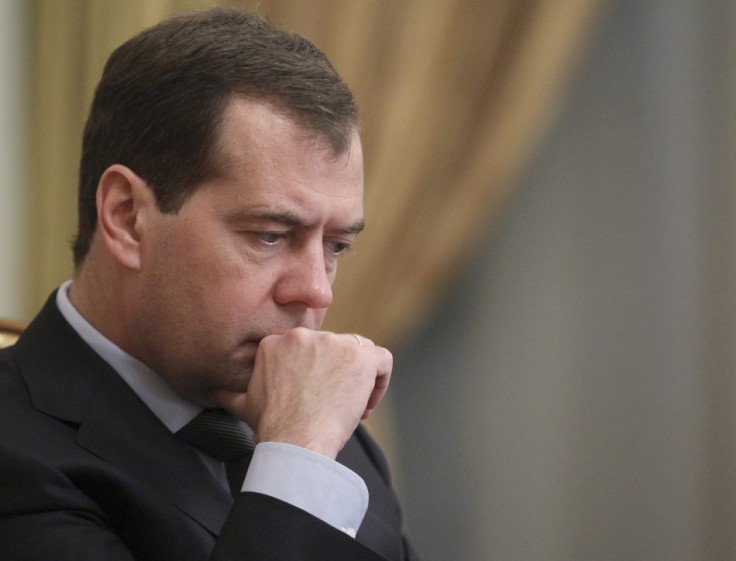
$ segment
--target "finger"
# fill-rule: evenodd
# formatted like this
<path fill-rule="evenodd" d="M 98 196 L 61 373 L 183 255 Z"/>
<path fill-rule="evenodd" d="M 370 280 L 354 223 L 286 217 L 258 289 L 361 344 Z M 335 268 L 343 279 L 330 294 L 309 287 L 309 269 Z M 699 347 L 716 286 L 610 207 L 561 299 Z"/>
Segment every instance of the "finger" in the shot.
<path fill-rule="evenodd" d="M 218 406 L 229 411 L 247 422 L 249 421 L 245 418 L 246 414 L 247 393 L 234 391 L 225 389 L 213 389 L 208 393 L 208 397 Z"/>
<path fill-rule="evenodd" d="M 381 402 L 387 391 L 388 385 L 388 380 L 389 376 L 378 376 L 376 379 L 376 384 L 371 392 L 366 405 L 366 413 L 372 411 Z"/>
<path fill-rule="evenodd" d="M 361 346 L 375 346 L 374 342 L 370 339 L 359 334 L 355 333 L 345 334 L 345 337 L 350 339 L 352 343 L 356 343 Z"/>
<path fill-rule="evenodd" d="M 381 376 L 377 377 L 377 383 L 370 395 L 364 412 L 361 419 L 367 419 L 373 411 L 383 399 L 388 389 L 388 381 L 381 383 L 382 380 L 387 380 L 390 376 Z"/>
<path fill-rule="evenodd" d="M 375 353 L 377 357 L 377 366 L 376 375 L 373 388 L 367 402 L 365 411 L 362 418 L 366 418 L 380 402 L 386 394 L 390 381 L 393 364 L 393 357 L 389 351 L 380 347 L 375 347 Z"/>

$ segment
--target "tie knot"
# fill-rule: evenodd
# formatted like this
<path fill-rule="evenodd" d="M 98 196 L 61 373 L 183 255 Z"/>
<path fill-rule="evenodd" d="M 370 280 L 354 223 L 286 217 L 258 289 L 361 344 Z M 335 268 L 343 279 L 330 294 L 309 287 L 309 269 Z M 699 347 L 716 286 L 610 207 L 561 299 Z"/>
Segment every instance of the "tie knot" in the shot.
<path fill-rule="evenodd" d="M 231 413 L 222 409 L 205 409 L 180 430 L 176 434 L 179 438 L 216 459 L 225 462 L 230 462 L 243 456 L 254 448 L 255 443 L 252 431 L 244 422 Z"/>

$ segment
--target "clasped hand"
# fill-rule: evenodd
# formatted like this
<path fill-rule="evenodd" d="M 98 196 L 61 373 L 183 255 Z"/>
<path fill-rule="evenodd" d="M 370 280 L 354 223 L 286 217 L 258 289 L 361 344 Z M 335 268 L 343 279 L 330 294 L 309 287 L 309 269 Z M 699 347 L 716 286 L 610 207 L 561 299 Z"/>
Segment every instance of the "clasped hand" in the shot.
<path fill-rule="evenodd" d="M 258 442 L 282 442 L 304 447 L 334 459 L 361 420 L 367 418 L 384 396 L 389 383 L 393 362 L 391 353 L 368 339 L 350 334 L 338 334 L 301 328 L 296 328 L 283 334 L 269 335 L 260 342 L 247 392 L 220 390 L 213 391 L 211 397 L 243 419 L 254 429 Z"/>

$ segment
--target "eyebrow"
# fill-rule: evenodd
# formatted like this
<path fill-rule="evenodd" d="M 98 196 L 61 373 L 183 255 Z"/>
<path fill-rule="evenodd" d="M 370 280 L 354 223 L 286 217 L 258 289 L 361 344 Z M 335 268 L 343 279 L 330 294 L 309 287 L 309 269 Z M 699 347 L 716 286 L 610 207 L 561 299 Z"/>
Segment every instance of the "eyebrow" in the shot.
<path fill-rule="evenodd" d="M 251 221 L 272 222 L 285 225 L 291 227 L 308 227 L 307 223 L 297 215 L 287 211 L 255 210 L 249 211 L 241 211 L 233 213 L 230 217 L 230 221 L 234 223 Z M 337 231 L 344 234 L 356 235 L 362 231 L 365 227 L 365 221 L 362 219 L 345 228 L 339 229 Z"/>

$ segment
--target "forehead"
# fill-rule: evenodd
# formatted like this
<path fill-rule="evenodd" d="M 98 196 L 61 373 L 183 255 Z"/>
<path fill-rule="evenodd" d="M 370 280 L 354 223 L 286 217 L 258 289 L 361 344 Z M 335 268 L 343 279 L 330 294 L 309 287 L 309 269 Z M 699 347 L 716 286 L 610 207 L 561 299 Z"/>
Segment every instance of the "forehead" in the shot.
<path fill-rule="evenodd" d="M 251 167 L 268 167 L 276 165 L 295 167 L 306 164 L 313 166 L 317 162 L 327 169 L 341 164 L 348 168 L 360 170 L 362 179 L 362 149 L 357 126 L 348 139 L 347 149 L 338 154 L 327 136 L 305 129 L 286 113 L 267 102 L 234 95 L 228 103 L 223 113 L 223 117 L 216 143 L 216 157 L 219 171 L 226 174 L 234 168 Z"/>
<path fill-rule="evenodd" d="M 270 143 L 277 143 L 270 148 L 277 148 L 285 139 L 290 137 L 308 144 L 337 160 L 346 155 L 356 140 L 360 143 L 359 126 L 347 124 L 344 133 L 340 126 L 328 123 L 325 117 L 324 130 L 317 120 L 315 126 L 305 124 L 300 115 L 267 100 L 256 99 L 237 94 L 230 97 L 225 106 L 215 142 L 216 152 L 221 156 L 234 156 L 234 149 L 240 148 L 234 142 L 246 141 L 254 149 L 265 147 Z"/>
<path fill-rule="evenodd" d="M 345 211 L 352 206 L 352 214 L 362 214 L 363 176 L 362 149 L 357 129 L 345 154 L 336 155 L 327 142 L 307 133 L 290 119 L 267 103 L 236 97 L 229 104 L 225 111 L 218 141 L 217 159 L 218 181 L 221 196 L 229 192 L 233 204 L 237 198 L 238 204 L 277 206 L 281 208 L 306 206 L 317 204 L 337 206 Z"/>

